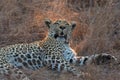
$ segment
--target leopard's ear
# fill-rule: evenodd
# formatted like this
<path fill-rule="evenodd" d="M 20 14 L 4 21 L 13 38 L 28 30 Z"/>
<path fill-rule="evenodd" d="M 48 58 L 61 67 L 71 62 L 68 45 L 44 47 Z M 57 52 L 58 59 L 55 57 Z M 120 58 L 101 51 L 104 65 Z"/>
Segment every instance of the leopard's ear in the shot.
<path fill-rule="evenodd" d="M 76 27 L 76 22 L 74 21 L 71 22 L 72 30 Z"/>
<path fill-rule="evenodd" d="M 53 22 L 49 19 L 45 19 L 45 24 L 46 24 L 48 28 L 50 28 L 50 24 Z"/>

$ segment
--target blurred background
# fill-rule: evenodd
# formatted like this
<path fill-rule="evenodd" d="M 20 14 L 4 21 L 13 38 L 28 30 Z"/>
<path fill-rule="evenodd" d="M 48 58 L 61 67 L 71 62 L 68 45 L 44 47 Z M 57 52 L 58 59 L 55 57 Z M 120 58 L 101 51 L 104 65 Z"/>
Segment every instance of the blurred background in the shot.
<path fill-rule="evenodd" d="M 49 18 L 54 21 L 58 19 L 65 19 L 69 22 L 74 21 L 76 21 L 77 25 L 73 33 L 71 41 L 71 46 L 78 54 L 79 55 L 83 56 L 87 55 L 98 54 L 103 53 L 103 52 L 111 54 L 118 58 L 118 61 L 120 61 L 120 0 L 0 0 L 0 47 L 18 43 L 29 43 L 38 40 L 42 40 L 47 34 L 48 30 L 44 23 L 44 18 Z M 85 66 L 84 68 L 80 69 L 91 74 L 92 75 L 84 78 L 81 78 L 81 80 L 119 80 L 120 78 L 120 74 L 119 69 L 120 71 L 120 65 L 115 65 L 115 67 L 113 66 L 107 66 L 107 68 L 104 67 L 106 66 L 97 67 L 99 66 L 88 66 L 90 67 Z M 41 71 L 41 73 L 37 72 L 32 73 L 31 77 L 35 80 L 40 80 L 38 79 L 45 80 L 80 80 L 74 77 L 70 78 L 70 75 L 62 75 L 62 74 L 59 76 L 63 76 L 62 78 L 57 76 L 56 78 L 56 73 L 52 72 L 53 71 L 47 71 L 46 69 Z M 53 73 L 53 75 L 45 75 L 49 72 Z M 37 76 L 34 74 L 40 74 Z M 39 75 L 43 74 L 40 77 Z M 44 74 L 44 79 L 43 77 Z"/>

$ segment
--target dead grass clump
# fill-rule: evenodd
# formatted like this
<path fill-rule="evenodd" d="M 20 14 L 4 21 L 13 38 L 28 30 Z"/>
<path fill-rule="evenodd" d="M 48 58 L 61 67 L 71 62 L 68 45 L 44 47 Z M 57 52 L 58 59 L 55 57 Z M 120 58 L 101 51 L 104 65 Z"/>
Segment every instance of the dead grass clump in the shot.
<path fill-rule="evenodd" d="M 83 54 L 92 54 L 106 52 L 110 52 L 113 48 L 115 44 L 116 46 L 116 42 L 118 43 L 117 45 L 118 47 L 119 45 L 119 36 L 118 38 L 120 27 L 119 27 L 120 25 L 118 24 L 119 18 L 117 17 L 120 12 L 119 12 L 117 7 L 115 6 L 117 5 L 112 5 L 115 3 L 110 3 L 110 4 L 103 8 L 99 7 L 91 8 L 87 11 L 81 12 L 88 17 L 82 19 L 84 24 L 87 24 L 88 27 L 84 29 L 81 30 L 81 31 L 83 30 L 83 34 L 85 29 L 86 29 L 87 33 L 89 30 L 89 34 L 88 35 L 84 35 L 84 39 L 86 42 L 84 46 L 84 49 L 82 51 Z M 80 43 L 79 47 L 77 44 L 77 49 L 75 50 L 78 50 L 82 46 Z M 84 16 L 82 15 L 79 17 L 82 18 L 81 16 Z M 115 48 L 117 49 L 119 47 Z M 77 36 L 79 36 L 78 34 Z M 79 50 L 78 52 L 80 52 Z"/>

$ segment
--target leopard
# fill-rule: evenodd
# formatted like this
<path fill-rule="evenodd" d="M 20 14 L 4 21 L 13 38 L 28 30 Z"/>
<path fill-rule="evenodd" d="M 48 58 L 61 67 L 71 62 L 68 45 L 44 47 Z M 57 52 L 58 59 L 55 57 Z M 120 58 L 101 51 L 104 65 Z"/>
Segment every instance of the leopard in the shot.
<path fill-rule="evenodd" d="M 53 21 L 49 19 L 45 19 L 45 23 L 47 28 L 48 28 L 48 35 L 41 41 L 37 41 L 30 43 L 25 43 L 19 44 L 9 45 L 5 47 L 0 48 L 0 75 L 13 75 L 16 80 L 31 80 L 23 71 L 22 69 L 27 69 L 25 68 L 32 70 L 37 70 L 43 67 L 48 67 L 53 70 L 55 70 L 59 72 L 63 71 L 67 71 L 73 74 L 74 75 L 79 76 L 84 75 L 84 72 L 76 70 L 75 65 L 80 65 L 78 66 L 95 63 L 99 63 L 99 64 L 113 60 L 115 60 L 117 59 L 113 56 L 109 54 L 104 53 L 102 54 L 97 54 L 89 56 L 79 56 L 75 55 L 77 54 L 70 46 L 70 42 L 72 33 L 76 26 L 76 22 L 75 21 L 69 22 L 68 21 L 59 19 L 60 20 Z M 74 65 L 71 65 L 72 64 Z"/>

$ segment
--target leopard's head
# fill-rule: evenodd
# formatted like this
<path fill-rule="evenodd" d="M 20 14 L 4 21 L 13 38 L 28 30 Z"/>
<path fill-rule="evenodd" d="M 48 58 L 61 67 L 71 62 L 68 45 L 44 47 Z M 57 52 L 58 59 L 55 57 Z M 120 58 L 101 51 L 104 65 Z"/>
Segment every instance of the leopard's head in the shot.
<path fill-rule="evenodd" d="M 65 20 L 58 20 L 54 22 L 53 23 L 50 19 L 46 19 L 45 22 L 45 23 L 49 29 L 49 31 L 48 36 L 53 38 L 59 41 L 63 41 L 63 42 L 68 44 L 71 37 L 71 32 L 72 34 L 74 27 L 75 29 L 76 23 L 74 21 L 70 23 L 69 23 Z"/>

